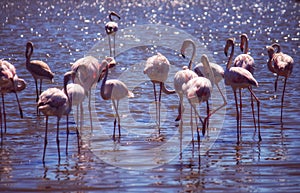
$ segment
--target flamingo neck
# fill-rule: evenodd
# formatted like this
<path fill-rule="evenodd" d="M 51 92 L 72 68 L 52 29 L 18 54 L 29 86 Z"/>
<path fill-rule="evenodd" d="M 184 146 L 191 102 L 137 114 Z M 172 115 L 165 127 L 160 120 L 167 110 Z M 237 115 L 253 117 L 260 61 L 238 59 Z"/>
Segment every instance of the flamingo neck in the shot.
<path fill-rule="evenodd" d="M 192 67 L 192 64 L 194 60 L 196 52 L 196 46 L 194 42 L 191 42 L 192 48 L 192 56 L 189 63 L 188 67 L 191 71 Z"/>
<path fill-rule="evenodd" d="M 245 44 L 244 49 L 244 54 L 248 54 L 248 38 L 245 38 L 245 42 L 244 46 Z"/>
<path fill-rule="evenodd" d="M 109 70 L 107 62 L 105 60 L 105 75 L 102 81 L 101 88 L 101 96 L 104 100 L 108 100 L 110 98 L 106 95 L 105 90 L 105 86 L 108 75 L 108 68 Z"/>
<path fill-rule="evenodd" d="M 31 43 L 27 43 L 25 55 L 26 59 L 26 63 L 29 63 L 31 58 L 31 56 L 33 52 L 33 45 Z"/>
<path fill-rule="evenodd" d="M 267 64 L 269 71 L 273 72 L 271 73 L 276 73 L 275 69 L 274 71 L 274 66 L 272 64 L 272 60 L 274 55 L 274 51 L 275 52 L 273 47 L 269 47 L 271 48 L 268 48 L 268 51 L 269 59 L 267 63 Z"/>
<path fill-rule="evenodd" d="M 231 52 L 229 57 L 228 60 L 226 68 L 229 69 L 232 63 L 232 59 L 234 55 L 234 44 L 232 41 L 231 46 Z"/>

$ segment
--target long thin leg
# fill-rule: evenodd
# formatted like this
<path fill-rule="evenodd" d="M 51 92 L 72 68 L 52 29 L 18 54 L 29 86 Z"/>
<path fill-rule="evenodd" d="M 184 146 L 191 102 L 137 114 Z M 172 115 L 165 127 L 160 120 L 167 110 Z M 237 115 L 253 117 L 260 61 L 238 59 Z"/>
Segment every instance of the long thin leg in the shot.
<path fill-rule="evenodd" d="M 162 87 L 163 86 L 161 82 L 160 85 L 159 97 L 158 108 L 158 116 L 159 128 L 159 132 L 160 130 L 160 120 L 161 106 L 161 101 Z"/>
<path fill-rule="evenodd" d="M 44 79 L 40 79 L 40 86 L 39 95 L 41 95 L 42 89 L 42 80 Z"/>
<path fill-rule="evenodd" d="M 2 118 L 2 109 L 0 104 L 0 117 L 1 131 L 1 146 L 3 141 L 2 138 L 3 140 L 3 131 Z"/>
<path fill-rule="evenodd" d="M 77 140 L 78 150 L 78 154 L 80 154 L 80 139 L 78 125 L 79 117 L 78 119 L 79 115 L 79 105 L 77 105 L 77 110 L 76 108 L 77 114 L 77 119 L 76 130 Z M 80 105 L 80 129 L 81 131 L 82 121 L 82 102 Z"/>
<path fill-rule="evenodd" d="M 239 144 L 240 143 L 240 139 L 239 126 L 239 110 L 238 106 L 237 97 L 236 90 L 233 89 L 235 99 L 236 109 L 236 114 L 237 128 L 237 143 Z"/>
<path fill-rule="evenodd" d="M 276 93 L 277 90 L 277 84 L 279 76 L 277 75 L 276 77 L 274 87 Z"/>
<path fill-rule="evenodd" d="M 261 141 L 262 140 L 260 130 L 260 101 L 256 96 L 250 87 L 248 87 L 248 89 L 253 97 L 254 97 L 257 102 L 257 106 L 258 118 L 258 133 L 259 141 Z"/>
<path fill-rule="evenodd" d="M 241 94 L 242 90 L 243 89 L 239 89 L 240 101 L 240 110 L 239 114 L 240 112 L 239 122 L 240 126 L 239 127 L 239 132 L 241 138 L 241 134 L 242 120 L 242 92 Z"/>
<path fill-rule="evenodd" d="M 256 126 L 256 120 L 255 115 L 254 104 L 253 97 L 254 96 L 250 95 L 251 99 L 251 103 L 252 113 L 254 123 L 255 133 L 257 129 Z M 252 87 L 250 85 L 250 87 L 252 91 Z"/>
<path fill-rule="evenodd" d="M 224 95 L 221 90 L 219 86 L 218 85 L 217 83 L 216 85 L 217 87 L 219 92 L 220 92 L 221 95 L 223 100 L 223 104 L 219 107 L 215 109 L 210 112 L 209 117 L 216 112 L 222 108 L 227 105 L 227 102 Z"/>
<path fill-rule="evenodd" d="M 119 135 L 119 139 L 121 136 L 120 123 L 120 117 L 118 111 L 119 104 L 119 100 L 117 100 L 116 111 L 116 113 L 118 121 L 118 127 Z"/>
<path fill-rule="evenodd" d="M 37 79 L 33 79 L 35 80 L 36 90 L 36 102 L 38 102 L 39 98 L 38 86 Z"/>
<path fill-rule="evenodd" d="M 111 42 L 111 38 L 109 34 L 108 37 L 109 45 L 110 53 L 110 57 L 112 57 L 112 51 Z"/>
<path fill-rule="evenodd" d="M 209 126 L 209 118 L 210 110 L 209 106 L 209 102 L 207 99 L 206 103 L 207 107 L 207 120 L 206 124 L 207 122 L 206 128 L 210 127 Z M 204 134 L 203 133 L 203 135 L 204 135 Z"/>
<path fill-rule="evenodd" d="M 192 140 L 193 148 L 194 146 L 194 140 L 193 125 L 193 108 L 191 103 L 190 117 L 190 124 L 191 128 Z"/>
<path fill-rule="evenodd" d="M 44 144 L 43 159 L 43 163 L 45 163 L 45 157 L 47 142 L 48 144 L 47 137 L 48 123 L 48 116 L 46 116 L 46 124 L 45 133 Z"/>
<path fill-rule="evenodd" d="M 178 115 L 176 119 L 174 120 L 177 121 L 181 120 L 182 116 L 183 108 L 183 103 L 182 105 L 183 101 L 183 95 L 180 94 L 179 97 L 180 101 L 179 99 L 178 111 Z"/>
<path fill-rule="evenodd" d="M 114 117 L 115 117 L 114 121 L 114 125 L 113 136 L 114 141 L 115 139 L 115 134 L 116 124 L 117 118 L 117 114 L 115 113 Z M 117 111 L 117 106 L 116 108 L 115 100 L 112 100 L 113 105 L 115 112 L 118 112 Z"/>
<path fill-rule="evenodd" d="M 91 96 L 92 92 L 90 88 L 88 95 L 88 99 L 89 97 L 88 101 L 89 99 L 88 104 L 89 111 L 90 121 L 91 130 L 93 133 L 93 126 L 92 119 L 91 104 Z"/>
<path fill-rule="evenodd" d="M 157 102 L 156 89 L 154 81 L 153 83 L 152 81 L 153 85 L 154 94 L 156 109 L 156 123 L 158 126 L 158 121 L 157 123 L 158 117 L 158 106 Z"/>
<path fill-rule="evenodd" d="M 283 122 L 282 118 L 283 120 L 283 109 L 284 97 L 285 91 L 287 80 L 287 78 L 285 78 L 283 90 L 282 94 L 281 103 L 281 123 Z"/>
<path fill-rule="evenodd" d="M 23 119 L 23 113 L 19 100 L 16 90 L 15 92 L 14 90 L 16 98 L 18 105 L 21 119 L 22 117 Z"/>
<path fill-rule="evenodd" d="M 58 156 L 58 163 L 60 163 L 60 148 L 59 133 L 59 123 L 60 119 L 58 116 L 57 121 L 57 129 L 56 140 L 57 144 Z"/>
<path fill-rule="evenodd" d="M 2 104 L 3 114 L 4 128 L 4 133 L 6 133 L 7 129 L 6 121 L 6 117 L 5 106 L 4 95 L 5 94 L 1 93 L 2 97 Z"/>
<path fill-rule="evenodd" d="M 68 119 L 69 121 L 69 115 L 66 115 L 67 123 L 67 131 L 66 144 L 66 155 L 68 155 L 68 147 L 69 135 L 70 131 L 69 133 Z"/>
<path fill-rule="evenodd" d="M 83 105 L 81 102 L 80 107 L 80 132 L 82 130 L 83 122 L 83 115 L 84 117 L 83 112 Z"/>

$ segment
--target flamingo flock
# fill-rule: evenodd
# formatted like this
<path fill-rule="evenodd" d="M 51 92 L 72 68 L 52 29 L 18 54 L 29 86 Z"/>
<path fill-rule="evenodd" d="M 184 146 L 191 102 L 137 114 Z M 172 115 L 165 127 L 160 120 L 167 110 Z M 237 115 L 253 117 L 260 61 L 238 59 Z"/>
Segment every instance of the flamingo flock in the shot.
<path fill-rule="evenodd" d="M 184 109 L 183 98 L 186 97 L 191 107 L 191 126 L 194 118 L 197 126 L 197 141 L 200 143 L 200 130 L 204 136 L 209 126 L 209 118 L 216 112 L 228 104 L 218 84 L 223 80 L 227 86 L 231 87 L 233 92 L 236 112 L 235 116 L 236 120 L 237 143 L 241 142 L 242 116 L 242 89 L 246 89 L 250 92 L 251 100 L 252 113 L 255 130 L 258 129 L 258 141 L 262 140 L 260 129 L 260 99 L 256 96 L 252 87 L 259 85 L 253 75 L 254 71 L 254 60 L 249 54 L 248 42 L 249 40 L 247 34 L 240 35 L 240 49 L 243 52 L 234 59 L 235 38 L 228 38 L 225 43 L 224 52 L 227 58 L 229 54 L 225 70 L 220 65 L 210 62 L 208 56 L 204 54 L 201 57 L 201 63 L 197 64 L 193 67 L 194 60 L 197 53 L 195 42 L 189 39 L 184 40 L 180 50 L 181 54 L 185 59 L 187 47 L 192 47 L 192 53 L 188 65 L 183 65 L 182 69 L 177 72 L 174 77 L 174 90 L 168 89 L 165 84 L 168 77 L 171 65 L 168 59 L 163 54 L 158 53 L 148 58 L 143 71 L 149 78 L 153 85 L 154 100 L 156 107 L 156 125 L 160 135 L 161 124 L 160 117 L 161 102 L 162 92 L 168 95 L 177 93 L 179 97 L 178 114 L 174 121 L 184 121 L 183 113 Z M 42 83 L 44 79 L 52 81 L 55 75 L 47 64 L 40 60 L 31 60 L 34 48 L 33 42 L 28 41 L 26 45 L 25 55 L 26 59 L 26 68 L 33 78 L 35 83 L 37 108 L 37 116 L 42 116 L 38 113 L 41 112 L 45 117 L 45 131 L 43 157 L 42 159 L 45 163 L 46 149 L 48 142 L 48 124 L 49 116 L 57 117 L 56 138 L 58 157 L 58 161 L 60 161 L 60 121 L 63 116 L 67 116 L 67 129 L 66 152 L 68 152 L 68 144 L 69 132 L 68 117 L 74 105 L 77 111 L 76 124 L 76 129 L 78 148 L 78 153 L 80 150 L 80 132 L 83 122 L 83 101 L 88 97 L 88 105 L 90 116 L 90 124 L 92 129 L 91 100 L 92 91 L 101 80 L 100 94 L 103 100 L 111 100 L 115 111 L 114 118 L 113 140 L 115 140 L 116 128 L 118 129 L 118 137 L 121 137 L 121 123 L 119 112 L 119 102 L 124 98 L 134 97 L 134 93 L 128 89 L 125 83 L 115 79 L 108 79 L 109 69 L 117 65 L 115 51 L 115 37 L 118 30 L 118 25 L 112 17 L 121 18 L 116 12 L 110 12 L 109 15 L 110 22 L 105 25 L 105 31 L 108 36 L 109 43 L 110 57 L 102 58 L 101 62 L 96 58 L 92 56 L 86 56 L 77 60 L 64 75 L 63 82 L 63 89 L 53 87 L 42 91 Z M 15 67 L 9 62 L 4 60 L 0 60 L 0 88 L 2 99 L 2 107 L 0 110 L 1 138 L 3 135 L 2 119 L 4 122 L 4 133 L 7 132 L 4 94 L 8 93 L 15 93 L 21 118 L 23 118 L 23 113 L 17 92 L 20 92 L 26 88 L 26 82 L 18 77 Z M 291 56 L 281 52 L 280 44 L 276 43 L 266 47 L 269 56 L 267 65 L 269 70 L 276 75 L 275 86 L 275 91 L 277 91 L 278 76 L 284 76 L 284 82 L 281 101 L 281 123 L 283 118 L 283 106 L 287 80 L 290 76 L 292 72 L 294 62 Z M 216 86 L 224 103 L 215 109 L 210 109 L 209 104 L 213 89 Z M 201 105 L 202 103 L 206 103 L 206 114 L 204 118 L 197 109 L 197 105 Z M 258 108 L 256 109 L 257 119 L 256 118 L 254 106 L 254 99 Z M 158 96 L 156 87 L 157 83 L 159 86 Z M 113 47 L 111 44 L 111 35 L 113 38 Z M 238 101 L 237 90 L 239 91 L 239 99 Z M 198 127 L 199 120 L 202 127 Z M 38 80 L 40 80 L 40 84 L 38 87 Z"/>

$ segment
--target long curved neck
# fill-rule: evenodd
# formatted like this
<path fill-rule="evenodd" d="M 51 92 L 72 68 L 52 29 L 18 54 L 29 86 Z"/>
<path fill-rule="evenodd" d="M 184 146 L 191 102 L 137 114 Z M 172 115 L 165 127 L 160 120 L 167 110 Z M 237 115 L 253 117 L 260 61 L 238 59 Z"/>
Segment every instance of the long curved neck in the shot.
<path fill-rule="evenodd" d="M 116 13 L 115 12 L 111 12 L 109 15 L 109 17 L 110 21 L 114 21 L 112 17 L 113 16 L 117 17 L 120 21 L 120 16 Z"/>
<path fill-rule="evenodd" d="M 248 54 L 248 38 L 245 38 L 244 41 L 244 54 Z"/>
<path fill-rule="evenodd" d="M 231 52 L 229 57 L 228 60 L 226 67 L 228 70 L 230 68 L 234 54 L 234 43 L 233 42 L 230 43 L 231 45 L 230 44 L 231 48 Z"/>
<path fill-rule="evenodd" d="M 33 52 L 33 45 L 31 43 L 27 43 L 26 48 L 25 56 L 26 58 L 26 63 L 30 63 L 31 56 Z"/>
<path fill-rule="evenodd" d="M 191 71 L 192 68 L 192 64 L 194 60 L 196 52 L 196 46 L 194 42 L 192 41 L 190 43 L 192 46 L 192 51 L 193 49 L 192 53 L 192 56 L 189 63 L 188 67 Z"/>
<path fill-rule="evenodd" d="M 105 92 L 105 86 L 108 75 L 108 65 L 106 61 L 105 64 L 105 75 L 102 81 L 101 88 L 101 96 L 104 100 L 108 100 L 109 98 Z"/>
<path fill-rule="evenodd" d="M 72 102 L 69 96 L 67 88 L 68 83 L 71 78 L 71 76 L 72 75 L 68 74 L 64 76 L 64 87 L 63 85 L 64 92 L 68 99 L 69 105 L 70 110 L 72 106 Z"/>

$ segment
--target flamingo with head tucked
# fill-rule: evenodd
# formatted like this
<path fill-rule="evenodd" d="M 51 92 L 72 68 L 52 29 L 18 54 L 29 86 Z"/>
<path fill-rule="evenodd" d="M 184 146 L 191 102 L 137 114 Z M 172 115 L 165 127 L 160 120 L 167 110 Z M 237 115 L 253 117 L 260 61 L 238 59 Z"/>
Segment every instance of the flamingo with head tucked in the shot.
<path fill-rule="evenodd" d="M 105 66 L 105 73 L 101 86 L 101 97 L 105 100 L 110 100 L 112 101 L 115 112 L 114 129 L 113 134 L 113 138 L 115 141 L 115 136 L 116 122 L 118 122 L 118 127 L 119 137 L 119 139 L 121 135 L 120 126 L 120 116 L 118 111 L 119 103 L 120 100 L 126 97 L 134 97 L 134 94 L 130 91 L 128 89 L 126 85 L 122 82 L 116 79 L 113 79 L 107 80 L 108 74 L 108 70 L 110 65 L 115 65 L 115 61 L 113 58 L 109 57 L 102 61 L 102 65 Z"/>
<path fill-rule="evenodd" d="M 2 97 L 2 102 L 4 121 L 4 125 L 5 131 L 6 133 L 6 116 L 5 107 L 4 94 L 7 93 L 11 93 L 11 92 L 15 93 L 18 105 L 21 118 L 23 118 L 23 113 L 19 100 L 17 93 L 17 92 L 21 91 L 25 89 L 26 85 L 25 81 L 23 79 L 19 79 L 16 73 L 16 70 L 14 66 L 10 63 L 4 60 L 0 60 L 0 90 Z M 1 129 L 2 127 L 2 114 L 0 110 L 1 118 Z"/>
<path fill-rule="evenodd" d="M 68 94 L 66 89 L 63 91 L 57 88 L 50 88 L 41 93 L 40 98 L 39 96 L 38 107 L 39 111 L 43 113 L 46 117 L 46 122 L 45 135 L 44 144 L 43 159 L 43 163 L 45 162 L 45 158 L 46 148 L 48 142 L 47 138 L 48 126 L 48 117 L 51 116 L 56 116 L 57 118 L 57 128 L 56 139 L 58 154 L 58 161 L 60 164 L 60 153 L 59 128 L 59 124 L 60 120 L 63 115 L 68 115 L 71 110 L 71 105 Z"/>
<path fill-rule="evenodd" d="M 148 58 L 146 62 L 146 65 L 144 69 L 144 74 L 146 74 L 150 79 L 153 84 L 154 94 L 156 106 L 156 119 L 158 127 L 160 134 L 160 120 L 161 92 L 163 92 L 166 94 L 174 94 L 176 90 L 169 90 L 166 88 L 164 83 L 167 79 L 170 66 L 170 64 L 168 60 L 165 56 L 160 53 L 157 54 Z M 157 104 L 157 95 L 155 85 L 157 82 L 160 86 L 158 102 Z"/>
<path fill-rule="evenodd" d="M 291 75 L 293 68 L 293 64 L 294 62 L 292 57 L 288 55 L 281 52 L 280 45 L 276 43 L 271 46 L 269 46 L 267 47 L 269 58 L 268 64 L 268 68 L 271 72 L 276 74 L 275 87 L 275 93 L 277 89 L 277 84 L 278 78 L 279 76 L 283 76 L 285 78 L 284 80 L 284 84 L 281 101 L 281 121 L 282 123 L 283 108 L 284 96 L 287 80 L 290 75 Z M 275 54 L 275 48 L 277 48 L 277 52 Z"/>
<path fill-rule="evenodd" d="M 42 83 L 43 79 L 47 79 L 53 82 L 54 73 L 52 72 L 50 68 L 45 62 L 38 60 L 31 60 L 31 57 L 33 53 L 33 43 L 29 41 L 26 45 L 26 50 L 25 54 L 26 60 L 26 66 L 27 70 L 31 73 L 35 81 L 36 89 L 36 103 L 39 99 L 39 95 L 41 94 L 42 90 Z M 40 89 L 38 92 L 38 85 L 37 80 L 39 79 L 40 81 Z"/>
<path fill-rule="evenodd" d="M 257 102 L 258 124 L 258 135 L 259 141 L 261 141 L 260 126 L 260 119 L 259 112 L 260 102 L 252 90 L 250 86 L 255 85 L 253 86 L 258 86 L 257 82 L 251 73 L 247 70 L 241 67 L 231 67 L 233 55 L 234 55 L 234 39 L 230 38 L 228 38 L 225 45 L 224 52 L 226 56 L 230 47 L 231 47 L 231 52 L 227 62 L 226 69 L 224 73 L 225 84 L 231 86 L 234 93 L 236 107 L 237 135 L 237 143 L 240 143 L 241 128 L 240 127 L 240 117 L 237 99 L 236 90 L 237 89 L 243 88 L 247 88 L 251 94 L 255 99 Z"/>
<path fill-rule="evenodd" d="M 111 57 L 115 57 L 115 36 L 118 30 L 118 24 L 112 19 L 112 15 L 113 16 L 119 19 L 120 20 L 121 18 L 116 12 L 112 11 L 109 14 L 109 18 L 110 20 L 107 24 L 106 22 L 105 28 L 106 34 L 107 32 L 109 42 L 110 54 Z M 113 50 L 112 52 L 111 41 L 111 36 L 113 36 Z"/>

